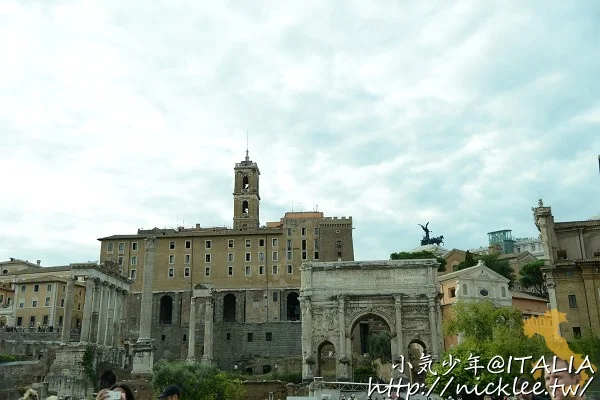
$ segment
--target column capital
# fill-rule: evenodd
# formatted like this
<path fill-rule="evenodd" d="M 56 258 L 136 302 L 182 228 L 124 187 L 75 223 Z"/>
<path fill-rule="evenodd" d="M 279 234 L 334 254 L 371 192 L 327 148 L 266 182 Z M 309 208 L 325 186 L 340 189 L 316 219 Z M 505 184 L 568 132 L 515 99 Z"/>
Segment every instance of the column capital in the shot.
<path fill-rule="evenodd" d="M 77 279 L 78 278 L 74 276 L 70 276 L 66 278 L 68 283 L 73 282 L 75 282 Z"/>
<path fill-rule="evenodd" d="M 397 304 L 402 302 L 402 295 L 400 292 L 399 294 L 395 294 L 393 295 L 395 303 Z"/>
<path fill-rule="evenodd" d="M 109 282 L 107 281 L 102 281 L 101 284 L 103 287 L 107 287 L 109 286 Z"/>

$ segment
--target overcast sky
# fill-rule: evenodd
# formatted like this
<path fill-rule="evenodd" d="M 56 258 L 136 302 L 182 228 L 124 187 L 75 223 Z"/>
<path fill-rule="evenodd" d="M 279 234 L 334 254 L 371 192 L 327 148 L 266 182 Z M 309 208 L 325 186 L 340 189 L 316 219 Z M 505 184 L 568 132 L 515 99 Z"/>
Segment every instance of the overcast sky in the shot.
<path fill-rule="evenodd" d="M 329 216 L 353 216 L 356 260 L 389 258 L 389 253 L 418 247 L 423 232 L 417 224 L 429 222 L 432 235 L 445 235 L 445 248 L 472 248 L 487 244 L 487 231 L 512 228 L 514 236 L 537 236 L 531 209 L 540 197 L 551 207 L 556 220 L 581 220 L 600 214 L 600 180 L 598 161 L 600 150 L 600 3 L 595 0 L 534 2 L 512 1 L 203 1 L 99 1 L 1 0 L 0 9 L 0 261 L 13 257 L 55 265 L 99 259 L 99 236 L 136 233 L 139 228 L 232 224 L 233 166 L 244 158 L 248 130 L 250 156 L 261 170 L 261 223 L 278 220 L 285 212 L 317 209 Z"/>

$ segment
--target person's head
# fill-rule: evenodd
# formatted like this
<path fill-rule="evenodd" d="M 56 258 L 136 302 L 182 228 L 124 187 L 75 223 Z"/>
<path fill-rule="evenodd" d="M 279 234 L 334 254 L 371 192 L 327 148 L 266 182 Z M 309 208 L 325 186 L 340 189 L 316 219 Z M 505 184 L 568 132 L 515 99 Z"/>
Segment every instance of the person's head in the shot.
<path fill-rule="evenodd" d="M 111 370 L 107 370 L 101 375 L 99 384 L 99 388 L 102 389 L 108 388 L 116 384 L 117 380 L 116 376 Z"/>
<path fill-rule="evenodd" d="M 555 364 L 557 370 L 568 369 L 563 371 L 553 371 L 552 366 L 550 367 L 550 371 L 544 371 L 545 382 L 546 388 L 553 400 L 562 400 L 568 397 L 573 397 L 573 394 L 567 394 L 567 397 L 563 392 L 563 390 L 567 391 L 567 388 L 573 385 L 578 385 L 581 379 L 580 375 L 573 372 L 568 371 L 569 364 L 564 359 L 557 358 Z M 558 386 L 554 391 L 550 385 L 556 385 Z M 562 387 L 557 385 L 564 385 Z M 577 396 L 579 392 L 574 395 Z"/>
<path fill-rule="evenodd" d="M 117 383 L 110 387 L 111 392 L 112 391 L 119 391 L 122 393 L 121 398 L 121 400 L 135 400 L 135 398 L 133 392 L 129 386 L 123 383 Z"/>
<path fill-rule="evenodd" d="M 181 391 L 176 385 L 172 385 L 165 388 L 162 393 L 158 398 L 160 399 L 171 400 L 179 400 L 179 396 L 181 395 Z"/>
<path fill-rule="evenodd" d="M 524 393 L 530 392 L 533 388 L 533 386 L 531 382 L 527 377 L 523 376 L 522 376 L 517 379 L 516 389 L 520 392 L 526 392 Z M 522 393 L 520 393 L 517 397 L 522 400 L 530 399 L 533 397 L 531 393 L 526 394 Z"/>

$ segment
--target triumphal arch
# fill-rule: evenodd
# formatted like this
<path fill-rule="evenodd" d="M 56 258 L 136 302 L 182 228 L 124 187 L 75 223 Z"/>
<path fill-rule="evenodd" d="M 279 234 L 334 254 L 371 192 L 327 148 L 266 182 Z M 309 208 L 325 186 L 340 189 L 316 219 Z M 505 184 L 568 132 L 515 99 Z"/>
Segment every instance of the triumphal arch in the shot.
<path fill-rule="evenodd" d="M 321 368 L 325 363 L 330 363 L 335 372 L 335 376 L 339 381 L 351 380 L 352 360 L 366 352 L 364 343 L 357 343 L 365 337 L 387 329 L 390 339 L 390 354 L 394 363 L 410 360 L 409 347 L 416 342 L 434 359 L 439 359 L 443 350 L 443 341 L 441 325 L 440 294 L 437 273 L 438 264 L 435 259 L 419 260 L 401 260 L 354 262 L 312 262 L 302 264 L 300 296 L 302 323 L 303 379 L 310 379 L 316 376 L 323 376 Z"/>

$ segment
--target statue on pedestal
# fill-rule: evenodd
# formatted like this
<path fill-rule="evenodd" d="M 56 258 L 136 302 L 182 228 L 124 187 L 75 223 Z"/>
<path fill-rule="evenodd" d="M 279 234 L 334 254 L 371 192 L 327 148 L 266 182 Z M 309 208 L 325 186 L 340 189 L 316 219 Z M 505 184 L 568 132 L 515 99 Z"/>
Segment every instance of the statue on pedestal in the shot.
<path fill-rule="evenodd" d="M 424 246 L 430 244 L 434 244 L 439 245 L 444 243 L 444 236 L 442 235 L 438 237 L 430 237 L 431 232 L 428 228 L 428 226 L 429 222 L 427 222 L 425 226 L 418 224 L 424 230 L 425 234 L 421 241 L 421 246 Z"/>

